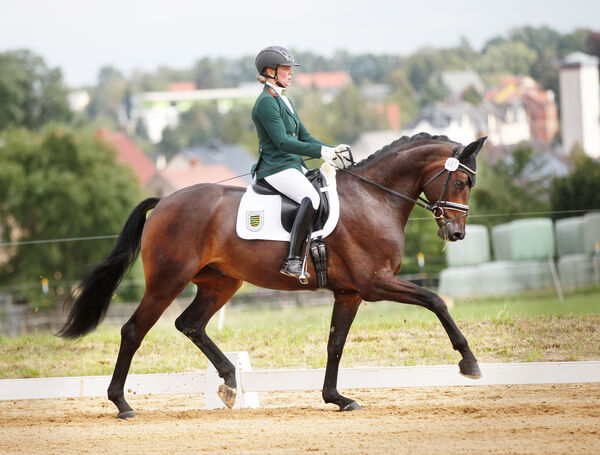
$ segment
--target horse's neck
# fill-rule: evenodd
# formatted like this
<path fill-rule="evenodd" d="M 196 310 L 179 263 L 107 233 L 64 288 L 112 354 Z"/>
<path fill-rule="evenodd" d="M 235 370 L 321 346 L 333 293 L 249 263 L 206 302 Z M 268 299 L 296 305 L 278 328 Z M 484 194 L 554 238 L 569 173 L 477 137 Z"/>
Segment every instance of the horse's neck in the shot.
<path fill-rule="evenodd" d="M 423 176 L 429 166 L 431 161 L 435 159 L 436 150 L 430 146 L 419 146 L 399 152 L 392 153 L 367 167 L 364 170 L 361 174 L 365 177 L 388 188 L 414 199 L 418 197 L 422 189 Z"/>

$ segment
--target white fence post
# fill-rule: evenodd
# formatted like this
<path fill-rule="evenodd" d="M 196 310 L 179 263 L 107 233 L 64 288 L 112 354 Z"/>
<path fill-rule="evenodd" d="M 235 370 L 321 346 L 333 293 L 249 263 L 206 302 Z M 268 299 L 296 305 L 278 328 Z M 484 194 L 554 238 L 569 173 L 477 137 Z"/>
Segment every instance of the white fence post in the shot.
<path fill-rule="evenodd" d="M 555 287 L 558 297 L 559 301 L 563 301 L 564 297 L 562 288 L 560 280 L 557 272 L 556 265 L 553 258 L 549 255 L 548 260 Z"/>

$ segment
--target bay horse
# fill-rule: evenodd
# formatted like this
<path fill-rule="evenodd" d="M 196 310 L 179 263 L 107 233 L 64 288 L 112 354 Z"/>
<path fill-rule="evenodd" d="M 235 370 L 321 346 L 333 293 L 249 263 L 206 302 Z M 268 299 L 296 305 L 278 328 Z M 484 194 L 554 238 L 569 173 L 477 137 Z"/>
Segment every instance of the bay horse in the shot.
<path fill-rule="evenodd" d="M 205 329 L 210 319 L 235 293 L 244 281 L 266 288 L 293 291 L 318 288 L 314 265 L 309 264 L 310 277 L 307 286 L 279 273 L 279 266 L 287 251 L 287 242 L 240 239 L 236 233 L 236 214 L 244 188 L 214 184 L 190 186 L 163 198 L 148 198 L 134 208 L 107 259 L 93 268 L 80 284 L 67 319 L 58 335 L 69 338 L 80 337 L 96 328 L 103 318 L 118 284 L 141 250 L 146 288 L 140 304 L 121 330 L 121 343 L 112 379 L 108 388 L 108 398 L 118 407 L 118 418 L 134 417 L 135 413 L 124 398 L 124 386 L 133 357 L 148 331 L 189 282 L 197 285 L 197 294 L 191 303 L 176 320 L 175 327 L 188 337 L 210 360 L 223 380 L 218 393 L 225 404 L 232 408 L 236 393 L 235 367 L 208 336 Z M 327 351 L 328 355 L 322 395 L 325 402 L 337 404 L 342 411 L 362 409 L 356 401 L 337 392 L 338 369 L 347 335 L 361 302 L 386 300 L 422 306 L 435 313 L 449 336 L 453 348 L 462 355 L 458 371 L 467 377 L 480 378 L 481 374 L 477 361 L 465 338 L 451 317 L 443 300 L 433 292 L 398 277 L 404 248 L 404 228 L 415 204 L 424 205 L 417 198 L 423 193 L 439 227 L 438 233 L 444 240 L 455 241 L 464 238 L 469 195 L 475 180 L 475 158 L 486 138 L 482 138 L 465 147 L 444 137 L 421 133 L 412 137 L 404 136 L 344 171 L 337 170 L 337 187 L 340 200 L 340 215 L 338 225 L 326 239 L 328 262 L 328 288 L 333 292 L 334 302 Z"/>

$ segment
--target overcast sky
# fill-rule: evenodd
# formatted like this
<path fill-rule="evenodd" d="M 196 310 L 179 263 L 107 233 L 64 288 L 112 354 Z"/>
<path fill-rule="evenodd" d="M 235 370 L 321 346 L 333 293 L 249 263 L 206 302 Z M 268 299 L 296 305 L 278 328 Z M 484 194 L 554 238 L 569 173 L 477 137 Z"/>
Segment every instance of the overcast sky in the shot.
<path fill-rule="evenodd" d="M 262 47 L 272 44 L 329 55 L 340 48 L 355 53 L 388 53 L 407 55 L 426 45 L 445 47 L 456 45 L 463 35 L 477 51 L 490 38 L 507 33 L 512 27 L 527 25 L 539 26 L 547 25 L 563 33 L 582 27 L 600 31 L 600 0 L 547 1 L 531 0 L 449 0 L 418 1 L 380 0 L 358 1 L 300 0 L 296 2 L 203 0 L 49 0 L 0 0 L 0 51 L 27 48 L 41 55 L 49 66 L 61 68 L 67 82 L 72 85 L 91 84 L 95 82 L 99 67 L 112 65 L 127 73 L 136 68 L 152 70 L 161 65 L 183 68 L 191 67 L 194 61 L 202 57 L 255 55 Z"/>

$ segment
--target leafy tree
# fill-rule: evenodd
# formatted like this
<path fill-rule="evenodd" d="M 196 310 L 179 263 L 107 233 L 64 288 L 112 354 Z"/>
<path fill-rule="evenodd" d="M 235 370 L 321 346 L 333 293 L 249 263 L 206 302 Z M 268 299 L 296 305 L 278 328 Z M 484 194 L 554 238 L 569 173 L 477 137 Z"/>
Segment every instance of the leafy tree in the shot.
<path fill-rule="evenodd" d="M 62 80 L 61 70 L 48 68 L 42 58 L 26 50 L 18 50 L 0 54 L 0 132 L 10 126 L 37 129 L 51 121 L 67 121 L 72 117 L 67 101 L 67 89 Z"/>
<path fill-rule="evenodd" d="M 438 228 L 430 212 L 420 207 L 416 206 L 410 216 L 405 228 L 405 247 L 402 266 L 401 273 L 438 272 L 445 267 L 444 242 L 437 235 Z M 425 257 L 425 267 L 421 269 L 417 260 L 417 255 L 422 252 Z"/>
<path fill-rule="evenodd" d="M 138 203 L 142 195 L 132 171 L 128 168 L 116 163 L 115 152 L 101 139 L 90 133 L 72 130 L 66 127 L 52 126 L 39 133 L 18 129 L 6 132 L 1 136 L 0 157 L 0 225 L 4 241 L 32 241 L 117 234 L 134 205 Z M 61 280 L 68 286 L 79 281 L 87 270 L 86 266 L 103 260 L 112 248 L 115 239 L 103 240 L 18 245 L 8 248 L 9 260 L 0 270 L 0 283 L 11 286 L 20 283 L 38 283 L 41 276 Z"/>
<path fill-rule="evenodd" d="M 473 86 L 471 86 L 466 89 L 462 95 L 462 99 L 465 101 L 470 103 L 474 105 L 478 105 L 482 100 L 482 96 L 480 92 Z"/>
<path fill-rule="evenodd" d="M 115 121 L 119 121 L 119 109 L 124 111 L 128 96 L 128 83 L 123 74 L 114 67 L 107 66 L 100 69 L 98 76 L 98 83 L 91 91 L 90 102 L 87 108 L 88 114 L 93 118 L 105 116 Z"/>
<path fill-rule="evenodd" d="M 179 124 L 176 131 L 182 146 L 192 146 L 202 144 L 214 138 L 222 138 L 223 114 L 220 113 L 216 102 L 193 104 L 189 110 L 180 115 Z"/>
<path fill-rule="evenodd" d="M 600 58 L 600 32 L 590 32 L 587 37 L 585 49 L 587 53 L 595 56 Z"/>
<path fill-rule="evenodd" d="M 181 145 L 179 136 L 176 131 L 176 130 L 168 126 L 163 129 L 162 134 L 161 140 L 157 146 L 158 151 L 164 155 L 167 160 L 180 151 Z"/>
<path fill-rule="evenodd" d="M 333 144 L 336 140 L 333 135 L 333 130 L 331 126 L 335 120 L 335 113 L 323 103 L 321 95 L 314 89 L 308 89 L 303 91 L 298 91 L 298 97 L 294 91 L 294 103 L 304 124 L 310 132 L 310 134 L 324 143 Z"/>
<path fill-rule="evenodd" d="M 442 101 L 446 98 L 448 94 L 447 90 L 441 80 L 441 74 L 445 69 L 445 59 L 441 51 L 431 48 L 425 48 L 412 55 L 407 59 L 406 66 L 406 71 L 408 79 L 411 85 L 420 96 L 420 105 L 421 107 L 437 101 Z"/>
<path fill-rule="evenodd" d="M 479 62 L 479 70 L 489 75 L 509 73 L 519 75 L 524 75 L 529 74 L 531 66 L 535 63 L 537 56 L 536 52 L 524 43 L 519 41 L 509 42 L 491 45 L 487 47 Z"/>
<path fill-rule="evenodd" d="M 257 138 L 254 126 L 251 117 L 251 107 L 243 105 L 235 105 L 224 117 L 222 127 L 222 139 L 224 143 L 237 143 L 242 144 L 250 150 L 257 151 Z"/>
<path fill-rule="evenodd" d="M 547 176 L 543 174 L 544 157 L 543 153 L 536 153 L 528 143 L 522 143 L 509 155 L 495 162 L 486 157 L 485 149 L 481 154 L 478 163 L 477 185 L 473 190 L 471 197 L 473 215 L 486 215 L 493 214 L 494 218 L 483 216 L 476 222 L 490 226 L 511 220 L 514 214 L 544 211 L 549 208 L 549 189 L 547 185 Z M 504 214 L 498 218 L 498 214 Z"/>
<path fill-rule="evenodd" d="M 389 96 L 390 100 L 399 104 L 401 111 L 401 121 L 403 125 L 405 125 L 413 120 L 418 115 L 420 106 L 419 103 L 419 99 L 413 87 L 412 87 L 404 70 L 397 70 L 391 78 L 392 92 Z"/>
<path fill-rule="evenodd" d="M 384 124 L 384 119 L 376 114 L 369 108 L 361 97 L 359 92 L 355 86 L 351 85 L 341 90 L 331 104 L 329 108 L 334 115 L 335 123 L 329 124 L 336 143 L 351 143 L 355 141 L 362 132 L 382 128 Z"/>
<path fill-rule="evenodd" d="M 194 80 L 198 89 L 207 89 L 220 87 L 222 83 L 222 78 L 221 71 L 224 64 L 224 59 L 219 59 L 215 62 L 213 62 L 208 58 L 204 58 L 196 62 L 195 66 L 192 71 Z"/>
<path fill-rule="evenodd" d="M 600 209 L 600 162 L 599 162 L 584 154 L 576 154 L 574 157 L 574 167 L 570 174 L 564 177 L 556 178 L 553 180 L 551 190 L 551 198 L 552 208 L 554 211 L 577 210 L 596 210 Z M 558 217 L 570 216 L 569 214 L 558 215 Z"/>
<path fill-rule="evenodd" d="M 578 29 L 573 32 L 562 36 L 561 37 L 559 43 L 558 42 L 557 54 L 559 58 L 563 58 L 570 53 L 578 51 L 585 52 L 587 51 L 588 40 L 590 35 L 590 31 L 586 29 Z"/>

